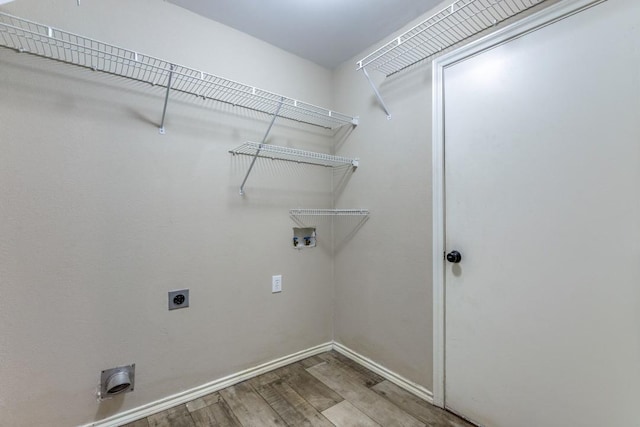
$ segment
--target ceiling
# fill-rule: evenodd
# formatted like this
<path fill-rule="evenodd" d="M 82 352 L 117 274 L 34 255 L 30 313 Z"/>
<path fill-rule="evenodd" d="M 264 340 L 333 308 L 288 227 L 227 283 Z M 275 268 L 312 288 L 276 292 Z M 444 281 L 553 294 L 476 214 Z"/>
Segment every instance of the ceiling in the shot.
<path fill-rule="evenodd" d="M 196 13 L 246 33 L 327 68 L 332 69 L 377 42 L 388 37 L 392 33 L 439 4 L 443 0 L 167 0 L 170 2 Z"/>

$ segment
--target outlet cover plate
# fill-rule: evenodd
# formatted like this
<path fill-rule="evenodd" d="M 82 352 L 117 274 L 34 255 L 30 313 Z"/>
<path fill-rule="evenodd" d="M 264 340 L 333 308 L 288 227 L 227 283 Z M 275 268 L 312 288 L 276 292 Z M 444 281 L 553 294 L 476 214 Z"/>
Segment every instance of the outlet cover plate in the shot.
<path fill-rule="evenodd" d="M 272 276 L 272 293 L 278 293 L 282 291 L 282 275 L 276 275 Z"/>
<path fill-rule="evenodd" d="M 184 289 L 180 290 L 174 290 L 168 292 L 168 309 L 172 310 L 190 307 L 189 306 L 189 289 Z"/>

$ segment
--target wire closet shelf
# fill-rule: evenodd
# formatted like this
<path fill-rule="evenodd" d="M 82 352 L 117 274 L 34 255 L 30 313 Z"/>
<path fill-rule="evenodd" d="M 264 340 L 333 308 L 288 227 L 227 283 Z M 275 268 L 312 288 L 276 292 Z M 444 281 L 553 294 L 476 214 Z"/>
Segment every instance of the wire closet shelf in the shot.
<path fill-rule="evenodd" d="M 358 70 L 367 69 L 375 70 L 389 76 L 468 39 L 473 36 L 546 0 L 457 0 L 449 6 L 402 34 L 357 62 Z"/>
<path fill-rule="evenodd" d="M 251 142 L 247 142 L 229 152 L 234 155 L 244 155 L 275 160 L 281 160 L 299 163 L 329 167 L 352 166 L 354 168 L 358 166 L 358 159 L 348 158 L 287 147 Z"/>
<path fill-rule="evenodd" d="M 272 115 L 276 114 L 280 117 L 324 128 L 335 129 L 347 124 L 357 125 L 357 118 L 307 103 L 218 76 L 133 51 L 0 12 L 0 45 L 16 50 L 94 70 L 163 87 L 184 93 Z"/>
<path fill-rule="evenodd" d="M 290 209 L 289 213 L 292 216 L 369 216 L 369 210 L 365 209 Z"/>

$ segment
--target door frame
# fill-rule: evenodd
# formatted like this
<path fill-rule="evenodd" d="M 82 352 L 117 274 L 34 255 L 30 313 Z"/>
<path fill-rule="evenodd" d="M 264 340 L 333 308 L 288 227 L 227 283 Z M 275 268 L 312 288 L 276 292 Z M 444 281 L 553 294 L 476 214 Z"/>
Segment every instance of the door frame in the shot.
<path fill-rule="evenodd" d="M 432 86 L 433 90 L 432 103 L 432 151 L 433 221 L 433 401 L 434 405 L 444 408 L 446 404 L 445 383 L 445 341 L 446 337 L 445 312 L 445 264 L 444 255 L 446 250 L 445 243 L 445 175 L 444 158 L 445 154 L 444 125 L 444 69 L 466 59 L 515 39 L 607 0 L 561 0 L 561 1 L 537 12 L 487 36 L 435 59 L 432 63 Z"/>

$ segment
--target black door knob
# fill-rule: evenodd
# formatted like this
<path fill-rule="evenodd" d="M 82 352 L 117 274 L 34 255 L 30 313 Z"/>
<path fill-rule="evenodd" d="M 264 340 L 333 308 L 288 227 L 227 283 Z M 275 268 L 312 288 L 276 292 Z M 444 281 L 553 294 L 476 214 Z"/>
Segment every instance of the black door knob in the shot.
<path fill-rule="evenodd" d="M 447 254 L 446 257 L 447 261 L 451 262 L 452 263 L 458 263 L 460 262 L 462 258 L 461 254 L 457 251 L 454 250 Z"/>

